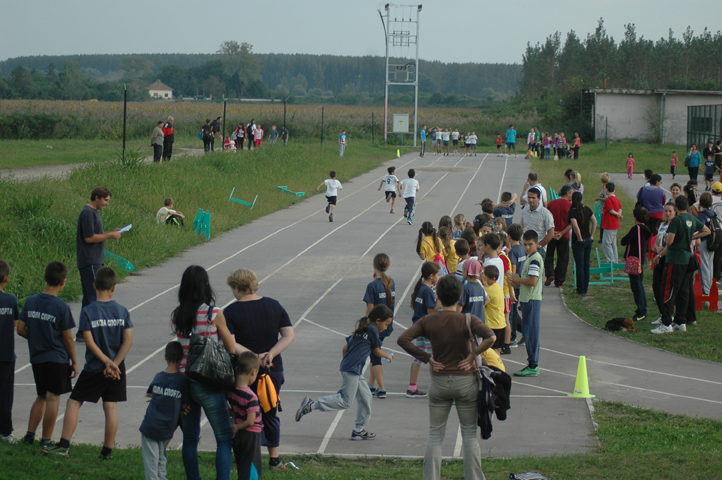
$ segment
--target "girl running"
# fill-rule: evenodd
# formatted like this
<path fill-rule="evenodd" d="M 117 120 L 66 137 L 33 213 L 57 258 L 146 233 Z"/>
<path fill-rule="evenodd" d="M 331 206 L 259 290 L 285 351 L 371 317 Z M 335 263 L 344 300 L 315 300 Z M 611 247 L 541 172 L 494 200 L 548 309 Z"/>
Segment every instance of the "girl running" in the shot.
<path fill-rule="evenodd" d="M 319 398 L 315 401 L 311 400 L 308 396 L 304 397 L 295 417 L 297 422 L 305 415 L 310 413 L 314 410 L 325 411 L 347 410 L 352 404 L 355 397 L 358 401 L 357 415 L 354 429 L 351 435 L 351 440 L 369 440 L 375 438 L 376 434 L 365 431 L 365 427 L 370 418 L 372 394 L 363 374 L 364 364 L 371 353 L 392 361 L 394 357 L 381 350 L 381 342 L 378 336 L 387 329 L 392 321 L 392 311 L 386 305 L 380 305 L 373 308 L 368 315 L 359 320 L 352 335 L 346 338 L 346 344 L 343 348 L 343 358 L 340 368 L 343 379 L 342 386 L 338 393 Z"/>
<path fill-rule="evenodd" d="M 441 269 L 437 264 L 427 261 L 422 266 L 421 273 L 421 277 L 415 286 L 411 299 L 411 306 L 413 310 L 412 323 L 416 323 L 421 318 L 428 314 L 435 312 L 440 306 L 433 289 L 441 277 L 440 273 Z M 417 382 L 422 363 L 414 358 L 410 372 L 410 381 L 406 396 L 410 398 L 426 397 L 427 393 L 418 389 Z M 431 344 L 428 338 L 422 336 L 415 339 L 415 345 L 421 349 L 431 354 Z"/>
<path fill-rule="evenodd" d="M 363 299 L 367 306 L 366 311 L 367 317 L 374 308 L 380 305 L 385 305 L 393 312 L 395 300 L 395 282 L 385 273 L 391 264 L 388 255 L 379 252 L 374 258 L 373 262 L 374 274 L 373 276 L 374 280 L 367 285 L 366 292 Z M 381 357 L 372 351 L 370 355 L 371 359 L 371 370 L 369 381 L 370 388 L 372 393 L 379 398 L 386 398 L 386 394 Z M 391 322 L 384 331 L 379 332 L 380 346 L 383 344 L 383 340 L 389 336 L 393 331 L 393 325 Z M 378 383 L 378 389 L 374 388 L 374 383 Z"/>

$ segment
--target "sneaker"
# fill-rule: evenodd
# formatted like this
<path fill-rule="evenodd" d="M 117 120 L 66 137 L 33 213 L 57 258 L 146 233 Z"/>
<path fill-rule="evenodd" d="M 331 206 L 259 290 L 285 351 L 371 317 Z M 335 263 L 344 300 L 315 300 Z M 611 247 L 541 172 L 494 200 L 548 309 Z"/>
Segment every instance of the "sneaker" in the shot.
<path fill-rule="evenodd" d="M 550 286 L 554 281 L 554 277 L 552 276 L 548 278 L 547 278 L 546 282 L 545 280 L 544 286 Z"/>
<path fill-rule="evenodd" d="M 677 331 L 686 332 L 686 324 L 683 324 L 679 325 L 675 323 L 672 323 L 671 326 L 674 331 Z"/>
<path fill-rule="evenodd" d="M 390 211 L 390 214 L 395 214 L 395 212 L 392 208 Z"/>
<path fill-rule="evenodd" d="M 636 322 L 644 320 L 646 317 L 646 315 L 635 315 L 633 318 L 634 321 Z M 660 318 L 661 320 L 661 317 Z"/>
<path fill-rule="evenodd" d="M 666 326 L 662 324 L 656 328 L 651 330 L 652 335 L 653 334 L 660 334 L 671 333 L 674 331 L 673 330 L 672 326 Z"/>
<path fill-rule="evenodd" d="M 368 440 L 373 439 L 377 436 L 375 435 L 377 434 L 368 432 L 365 429 L 358 432 L 354 429 L 352 432 L 351 440 L 355 441 L 360 440 Z"/>
<path fill-rule="evenodd" d="M 539 376 L 540 370 L 539 366 L 534 367 L 528 366 L 523 369 L 517 372 L 514 372 L 514 376 L 527 377 L 534 377 Z"/>
<path fill-rule="evenodd" d="M 369 386 L 370 391 L 372 394 L 372 395 L 376 392 L 377 388 L 374 386 Z"/>
<path fill-rule="evenodd" d="M 30 436 L 26 434 L 22 439 L 22 442 L 27 445 L 33 445 L 35 437 L 34 436 Z M 41 445 L 42 447 L 42 442 Z"/>
<path fill-rule="evenodd" d="M 105 455 L 104 455 L 101 453 L 98 457 L 98 459 L 103 460 L 112 460 L 113 458 L 113 457 L 112 453 Z"/>
<path fill-rule="evenodd" d="M 0 439 L 5 442 L 11 444 L 15 444 L 19 442 L 19 441 L 11 432 L 10 434 L 4 435 L 0 435 Z"/>
<path fill-rule="evenodd" d="M 328 214 L 330 212 L 330 208 L 331 204 L 329 203 L 328 203 L 325 209 L 325 212 Z"/>
<path fill-rule="evenodd" d="M 427 397 L 428 395 L 427 393 L 417 388 L 415 391 L 407 390 L 406 395 L 406 397 L 411 398 L 418 398 Z"/>
<path fill-rule="evenodd" d="M 525 345 L 526 341 L 525 337 L 523 335 L 518 341 L 517 341 L 515 346 L 520 346 Z"/>
<path fill-rule="evenodd" d="M 312 400 L 307 396 L 305 396 L 302 401 L 300 407 L 297 411 L 295 416 L 296 422 L 299 422 L 302 417 L 312 411 Z"/>
<path fill-rule="evenodd" d="M 387 398 L 387 394 L 386 390 L 382 389 L 379 389 L 375 392 L 374 396 L 375 396 L 378 398 L 383 399 Z"/>
<path fill-rule="evenodd" d="M 270 470 L 281 471 L 286 471 L 287 469 L 286 465 L 284 463 L 280 462 L 279 463 L 275 465 L 271 465 L 269 462 L 269 468 Z"/>
<path fill-rule="evenodd" d="M 697 321 L 695 320 L 691 322 L 687 322 L 687 325 L 696 325 L 697 323 Z"/>
<path fill-rule="evenodd" d="M 409 213 L 408 207 L 405 207 L 404 210 L 403 217 L 406 218 L 408 217 L 408 213 Z"/>
<path fill-rule="evenodd" d="M 75 341 L 77 343 L 84 344 L 85 342 L 84 337 L 82 336 L 76 336 Z"/>
<path fill-rule="evenodd" d="M 45 449 L 53 447 L 55 445 L 51 440 L 43 439 L 41 440 L 40 441 L 40 445 L 41 449 Z"/>
<path fill-rule="evenodd" d="M 413 225 L 413 223 L 411 219 L 409 217 L 408 222 L 407 220 L 408 225 Z"/>
<path fill-rule="evenodd" d="M 69 448 L 65 448 L 60 446 L 61 445 L 53 445 L 55 446 L 44 448 L 42 449 L 42 453 L 47 454 L 62 456 L 69 456 Z"/>
<path fill-rule="evenodd" d="M 333 213 L 330 213 L 329 216 L 329 222 L 333 222 Z"/>
<path fill-rule="evenodd" d="M 511 352 L 510 345 L 505 345 L 505 346 L 501 348 L 501 353 L 502 355 L 506 355 L 511 354 Z"/>
<path fill-rule="evenodd" d="M 662 318 L 660 317 L 655 320 L 651 322 L 651 325 L 662 325 Z"/>

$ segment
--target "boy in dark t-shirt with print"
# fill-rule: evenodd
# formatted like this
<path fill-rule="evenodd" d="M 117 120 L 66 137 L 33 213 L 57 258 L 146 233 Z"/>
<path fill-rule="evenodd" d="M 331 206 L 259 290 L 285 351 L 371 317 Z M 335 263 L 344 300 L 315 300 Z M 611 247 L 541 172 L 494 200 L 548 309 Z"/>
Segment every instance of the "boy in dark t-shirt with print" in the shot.
<path fill-rule="evenodd" d="M 29 353 L 36 387 L 37 397 L 31 409 L 27 432 L 22 442 L 33 445 L 38 425 L 43 421 L 41 448 L 52 446 L 51 440 L 60 404 L 60 396 L 72 390 L 71 379 L 77 376 L 78 372 L 74 339 L 72 333 L 75 323 L 69 306 L 57 297 L 65 285 L 69 269 L 63 262 L 53 261 L 46 266 L 44 278 L 46 283 L 46 288 L 42 293 L 29 297 L 26 301 L 18 323 L 18 334 L 28 340 Z"/>
<path fill-rule="evenodd" d="M 156 374 L 146 393 L 146 397 L 150 397 L 148 408 L 140 429 L 142 435 L 141 446 L 146 480 L 166 479 L 166 446 L 171 439 L 178 425 L 181 412 L 184 405 L 190 405 L 190 388 L 188 380 L 179 370 L 183 355 L 183 348 L 179 342 L 174 341 L 167 344 L 165 350 L 166 370 Z"/>
<path fill-rule="evenodd" d="M 461 298 L 457 306 L 457 311 L 464 313 L 469 313 L 479 318 L 485 323 L 485 305 L 489 302 L 489 298 L 486 294 L 486 292 L 480 281 L 480 276 L 482 272 L 480 261 L 472 259 L 464 262 L 463 275 L 465 282 Z"/>
<path fill-rule="evenodd" d="M 234 363 L 234 371 L 236 379 L 236 386 L 235 390 L 228 392 L 227 396 L 232 416 L 233 429 L 233 448 L 239 480 L 248 480 L 261 477 L 262 473 L 261 444 L 261 432 L 263 428 L 261 412 L 258 398 L 250 387 L 256 380 L 260 366 L 260 362 L 257 355 L 250 351 L 246 351 L 239 355 Z"/>
<path fill-rule="evenodd" d="M 43 453 L 67 456 L 71 438 L 77 426 L 79 409 L 85 401 L 95 403 L 102 398 L 105 417 L 105 437 L 100 459 L 112 459 L 112 450 L 118 425 L 117 402 L 126 402 L 126 377 L 124 360 L 132 344 L 132 325 L 128 310 L 112 299 L 117 281 L 117 275 L 111 267 L 102 267 L 97 272 L 94 285 L 98 299 L 81 310 L 78 330 L 82 333 L 86 346 L 85 365 L 71 394 L 66 407 L 62 436 L 59 443 L 53 447 L 42 449 Z"/>
<path fill-rule="evenodd" d="M 9 280 L 10 266 L 5 260 L 0 259 L 0 439 L 8 443 L 16 443 L 17 439 L 13 435 L 12 410 L 14 394 L 15 348 L 14 342 L 15 328 L 19 315 L 17 297 L 3 291 Z"/>

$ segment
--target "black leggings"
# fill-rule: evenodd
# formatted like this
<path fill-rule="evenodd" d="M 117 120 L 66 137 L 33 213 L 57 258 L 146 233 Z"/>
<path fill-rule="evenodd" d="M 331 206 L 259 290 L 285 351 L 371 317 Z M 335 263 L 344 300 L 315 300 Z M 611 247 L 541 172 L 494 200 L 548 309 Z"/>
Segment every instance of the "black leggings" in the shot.
<path fill-rule="evenodd" d="M 697 180 L 698 175 L 699 167 L 688 167 L 688 169 L 690 180 Z"/>

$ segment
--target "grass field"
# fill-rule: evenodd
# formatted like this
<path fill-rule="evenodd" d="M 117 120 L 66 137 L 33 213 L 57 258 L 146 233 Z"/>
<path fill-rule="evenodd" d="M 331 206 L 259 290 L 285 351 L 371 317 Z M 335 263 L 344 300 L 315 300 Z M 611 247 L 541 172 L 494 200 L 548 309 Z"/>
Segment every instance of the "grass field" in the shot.
<path fill-rule="evenodd" d="M 134 228 L 120 240 L 106 242 L 106 250 L 129 260 L 139 269 L 155 265 L 205 240 L 193 232 L 188 224 L 184 230 L 155 224 L 155 214 L 167 196 L 176 199 L 175 208 L 185 213 L 190 224 L 199 208 L 211 211 L 212 237 L 221 233 L 299 201 L 294 197 L 276 190 L 278 185 L 287 185 L 291 190 L 315 193 L 315 188 L 334 168 L 342 182 L 366 172 L 395 155 L 395 149 L 371 145 L 367 142 L 356 142 L 341 159 L 334 144 L 321 146 L 293 145 L 236 154 L 215 153 L 199 157 L 181 157 L 169 163 L 125 167 L 113 161 L 97 161 L 73 172 L 67 180 L 44 179 L 26 182 L 3 180 L 0 219 L 0 252 L 13 268 L 7 290 L 22 299 L 43 289 L 43 269 L 50 260 L 61 260 L 73 268 L 75 264 L 75 232 L 78 213 L 89 200 L 90 191 L 100 184 L 108 187 L 113 194 L 110 206 L 101 214 L 106 231 L 132 223 Z M 80 294 L 79 274 L 71 267 L 69 280 L 61 295 L 64 300 L 76 300 Z M 258 193 L 258 200 L 253 210 L 228 201 L 228 196 L 235 186 L 235 197 L 250 200 Z"/>
<path fill-rule="evenodd" d="M 585 191 L 585 204 L 593 209 L 593 201 L 601 188 L 599 177 L 600 172 L 617 173 L 627 172 L 625 160 L 629 152 L 633 152 L 636 160 L 635 172 L 642 172 L 649 167 L 655 172 L 668 173 L 671 153 L 674 149 L 683 160 L 683 147 L 670 145 L 664 146 L 630 143 L 610 143 L 606 150 L 603 144 L 585 144 L 578 160 L 548 161 L 532 160 L 532 169 L 538 173 L 541 182 L 548 190 L 549 186 L 559 189 L 564 183 L 564 173 L 567 168 L 573 168 L 581 173 Z M 644 273 L 649 315 L 646 321 L 638 322 L 636 333 L 612 332 L 635 341 L 694 358 L 722 362 L 722 349 L 718 348 L 722 341 L 722 323 L 719 316 L 708 311 L 698 312 L 698 325 L 688 327 L 685 335 L 654 335 L 650 333 L 650 321 L 657 318 L 658 310 L 652 299 L 652 273 L 647 264 Z M 571 252 L 564 297 L 568 307 L 585 321 L 603 329 L 607 320 L 616 317 L 631 317 L 636 309 L 628 282 L 620 281 L 611 286 L 590 286 L 587 296 L 577 295 L 573 287 Z M 618 235 L 618 242 L 634 224 L 633 212 L 635 201 L 621 189 L 616 192 L 622 204 L 624 215 Z M 594 248 L 599 248 L 600 257 L 604 260 L 598 234 L 596 234 Z M 592 266 L 597 266 L 594 249 L 592 255 Z M 625 250 L 619 244 L 620 262 Z"/>
<path fill-rule="evenodd" d="M 537 471 L 555 480 L 623 479 L 646 480 L 670 480 L 675 479 L 704 480 L 721 477 L 722 468 L 722 422 L 668 414 L 607 402 L 596 402 L 594 418 L 599 426 L 597 433 L 599 446 L 594 453 L 545 457 L 522 457 L 510 459 L 483 459 L 482 466 L 488 480 L 506 480 L 510 473 Z M 118 480 L 143 478 L 142 455 L 139 448 L 116 450 L 112 461 L 98 461 L 100 446 L 72 445 L 70 458 L 44 457 L 37 446 L 10 445 L 0 442 L 0 472 L 12 472 L 12 480 L 56 480 L 95 478 Z M 282 472 L 263 471 L 264 478 L 332 479 L 345 480 L 359 479 L 402 480 L 421 477 L 422 462 L 391 458 L 349 460 L 332 457 L 312 456 L 285 457 L 301 469 Z M 184 473 L 180 451 L 169 451 L 168 456 L 168 478 L 184 478 Z M 442 478 L 463 479 L 463 462 L 457 460 L 443 463 Z M 214 477 L 214 457 L 212 453 L 200 453 L 201 474 L 206 478 Z"/>

